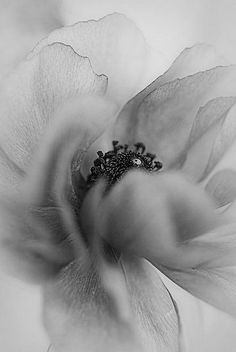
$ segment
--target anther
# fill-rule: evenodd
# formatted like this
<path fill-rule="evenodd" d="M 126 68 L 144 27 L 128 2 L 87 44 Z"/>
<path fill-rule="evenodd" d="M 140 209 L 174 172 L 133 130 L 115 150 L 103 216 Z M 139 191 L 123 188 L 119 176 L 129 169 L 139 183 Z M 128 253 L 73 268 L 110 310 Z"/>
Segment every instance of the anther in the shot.
<path fill-rule="evenodd" d="M 150 158 L 152 162 L 156 157 L 156 155 L 151 153 L 146 153 L 146 156 Z"/>
<path fill-rule="evenodd" d="M 159 161 L 154 161 L 154 166 L 155 164 L 154 168 L 158 170 L 162 168 L 163 164 Z"/>
<path fill-rule="evenodd" d="M 98 158 L 94 161 L 94 165 L 91 169 L 87 181 L 87 185 L 89 189 L 99 178 L 104 177 L 107 182 L 107 189 L 121 179 L 126 172 L 132 169 L 139 168 L 151 172 L 156 172 L 162 168 L 162 163 L 159 161 L 155 161 L 156 155 L 149 153 L 144 154 L 146 148 L 143 143 L 139 142 L 134 145 L 135 149 L 129 148 L 128 144 L 120 145 L 118 141 L 112 140 L 113 150 L 108 151 L 104 154 L 101 150 L 97 152 Z"/>
<path fill-rule="evenodd" d="M 146 149 L 144 144 L 140 142 L 137 143 L 133 145 L 136 147 L 136 151 L 139 152 L 137 151 L 141 150 L 141 154 L 143 154 L 145 150 Z"/>

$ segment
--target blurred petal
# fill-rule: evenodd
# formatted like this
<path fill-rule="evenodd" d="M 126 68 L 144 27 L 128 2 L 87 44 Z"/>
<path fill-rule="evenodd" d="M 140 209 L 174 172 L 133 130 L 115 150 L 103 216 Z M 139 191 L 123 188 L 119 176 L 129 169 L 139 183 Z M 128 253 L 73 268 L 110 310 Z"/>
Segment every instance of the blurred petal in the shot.
<path fill-rule="evenodd" d="M 162 85 L 172 81 L 178 78 L 180 79 L 198 72 L 207 70 L 220 65 L 226 65 L 227 63 L 224 58 L 218 55 L 213 47 L 202 42 L 201 44 L 197 44 L 190 48 L 186 48 L 176 59 L 168 70 L 164 74 L 159 77 L 136 96 L 125 105 L 119 116 L 118 122 L 115 133 L 117 139 L 126 138 L 131 143 L 135 142 L 131 139 L 135 138 L 132 133 L 133 127 L 137 122 L 137 116 L 140 105 L 146 96 L 147 97 L 153 91 L 158 89 Z"/>
<path fill-rule="evenodd" d="M 57 0 L 20 0 L 22 1 L 14 0 L 9 1 L 7 0 L 1 0 L 0 3 L 0 50 L 1 54 L 0 59 L 0 79 L 7 75 L 16 65 L 16 64 L 22 60 L 35 45 L 35 44 L 51 31 L 56 28 L 61 26 L 62 24 L 59 5 Z"/>
<path fill-rule="evenodd" d="M 231 314 L 236 315 L 236 235 L 236 223 L 230 223 L 228 218 L 217 215 L 209 199 L 199 187 L 195 186 L 177 174 L 167 174 L 151 175 L 135 172 L 125 177 L 100 203 L 100 220 L 97 224 L 99 231 L 111 244 L 115 248 L 125 252 L 130 255 L 142 256 L 146 258 L 175 282 L 196 296 L 219 308 Z"/>
<path fill-rule="evenodd" d="M 55 111 L 59 109 L 67 100 L 80 96 L 82 94 L 104 94 L 106 87 L 106 78 L 103 76 L 97 76 L 92 70 L 88 59 L 80 57 L 68 46 L 59 43 L 46 47 L 37 55 L 33 58 L 22 63 L 12 74 L 1 87 L 0 94 L 0 105 L 1 127 L 0 133 L 1 145 L 8 157 L 21 168 L 26 170 L 33 161 L 33 156 L 38 146 L 47 126 Z"/>
<path fill-rule="evenodd" d="M 218 207 L 219 207 L 223 206 L 232 202 L 236 199 L 236 172 L 232 170 L 228 169 L 229 170 L 223 170 L 219 171 L 212 176 L 208 182 L 205 188 L 207 193 L 212 197 Z"/>
<path fill-rule="evenodd" d="M 200 189 L 184 179 L 181 175 L 174 173 L 163 173 L 152 175 L 142 172 L 132 171 L 104 197 L 103 202 L 101 201 L 97 225 L 98 231 L 104 237 L 117 249 L 136 254 L 141 254 L 149 259 L 149 252 L 153 252 L 165 263 L 171 261 L 176 264 L 178 257 L 172 255 L 175 250 L 173 244 L 176 242 L 184 242 L 211 229 L 214 225 L 217 217 L 210 201 Z M 180 263 L 186 261 L 184 256 Z M 158 239 L 158 245 L 155 243 Z"/>
<path fill-rule="evenodd" d="M 77 24 L 59 29 L 51 33 L 46 39 L 42 40 L 34 50 L 32 55 L 39 52 L 45 45 L 57 42 L 61 42 L 72 47 L 78 54 L 89 58 L 90 62 L 96 73 L 101 74 L 105 74 L 108 78 L 108 95 L 121 104 L 132 96 L 138 92 L 140 82 L 145 69 L 146 55 L 146 44 L 142 34 L 133 22 L 121 14 L 115 13 L 104 17 L 97 21 L 93 20 L 85 22 L 78 22 Z"/>
<path fill-rule="evenodd" d="M 122 265 L 128 292 L 129 302 L 132 312 L 132 321 L 128 324 L 116 318 L 110 299 L 106 292 L 101 285 L 101 282 L 96 270 L 90 262 L 84 263 L 78 261 L 65 268 L 56 281 L 49 284 L 46 289 L 44 320 L 52 342 L 56 351 L 63 351 L 73 352 L 78 350 L 96 352 L 111 351 L 118 352 L 134 352 L 139 351 L 151 352 L 157 350 L 163 352 L 179 351 L 178 344 L 178 325 L 174 305 L 156 270 L 146 262 L 136 261 L 123 261 Z"/>
<path fill-rule="evenodd" d="M 162 86 L 148 95 L 139 106 L 136 116 L 132 120 L 133 126 L 132 130 L 128 130 L 126 136 L 135 141 L 141 141 L 146 144 L 149 151 L 155 152 L 162 161 L 166 167 L 174 164 L 185 150 L 187 141 L 190 133 L 193 122 L 200 106 L 205 105 L 208 101 L 220 96 L 233 96 L 236 92 L 236 66 L 229 66 L 227 67 L 219 67 L 190 76 L 179 80 L 175 80 Z"/>
<path fill-rule="evenodd" d="M 76 156 L 78 169 L 81 160 L 86 150 L 104 130 L 114 114 L 117 107 L 106 100 L 98 97 L 81 97 L 75 101 L 71 101 L 58 112 L 41 142 L 41 146 L 35 155 L 31 170 L 21 183 L 21 188 L 17 197 L 10 194 L 1 200 L 1 256 L 2 264 L 12 271 L 25 275 L 36 281 L 53 277 L 65 266 L 86 249 L 75 218 L 75 214 L 72 204 L 72 191 L 70 179 L 71 165 Z"/>

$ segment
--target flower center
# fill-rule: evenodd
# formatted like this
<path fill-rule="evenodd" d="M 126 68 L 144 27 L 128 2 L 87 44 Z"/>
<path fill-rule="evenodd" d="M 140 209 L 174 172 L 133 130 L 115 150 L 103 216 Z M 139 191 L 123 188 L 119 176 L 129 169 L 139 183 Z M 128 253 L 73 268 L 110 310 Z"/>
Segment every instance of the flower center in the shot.
<path fill-rule="evenodd" d="M 120 145 L 118 141 L 112 141 L 113 149 L 104 154 L 101 150 L 97 152 L 98 158 L 94 162 L 94 166 L 91 168 L 90 173 L 87 179 L 87 185 L 89 189 L 100 177 L 105 178 L 108 184 L 108 187 L 110 187 L 122 178 L 127 171 L 133 169 L 141 169 L 146 170 L 150 172 L 156 172 L 162 168 L 162 163 L 155 160 L 156 156 L 155 154 L 145 153 L 146 146 L 141 142 L 134 144 L 134 148 L 130 148 L 127 144 Z"/>

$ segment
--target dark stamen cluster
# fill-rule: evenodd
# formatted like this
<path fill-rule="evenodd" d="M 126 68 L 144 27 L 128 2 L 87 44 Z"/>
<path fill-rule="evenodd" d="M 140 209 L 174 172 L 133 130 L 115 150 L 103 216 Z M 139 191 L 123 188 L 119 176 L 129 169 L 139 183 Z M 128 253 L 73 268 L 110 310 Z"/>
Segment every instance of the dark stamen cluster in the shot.
<path fill-rule="evenodd" d="M 162 163 L 159 161 L 155 161 L 156 155 L 149 153 L 145 153 L 145 145 L 141 142 L 134 144 L 134 148 L 131 150 L 127 144 L 120 145 L 118 141 L 112 141 L 113 149 L 105 153 L 105 154 L 101 151 L 97 151 L 98 157 L 94 162 L 94 165 L 91 169 L 87 181 L 88 188 L 90 188 L 99 178 L 104 177 L 108 183 L 108 187 L 112 186 L 115 183 L 122 178 L 122 177 L 128 170 L 133 169 L 143 169 L 152 172 L 159 171 L 162 167 Z"/>

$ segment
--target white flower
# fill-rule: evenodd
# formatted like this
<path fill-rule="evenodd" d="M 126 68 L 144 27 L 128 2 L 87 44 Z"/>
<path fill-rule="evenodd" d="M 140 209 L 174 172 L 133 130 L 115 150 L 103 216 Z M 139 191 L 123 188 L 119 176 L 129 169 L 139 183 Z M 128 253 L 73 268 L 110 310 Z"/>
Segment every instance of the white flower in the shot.
<path fill-rule="evenodd" d="M 136 92 L 145 71 L 145 41 L 136 26 L 122 15 L 114 14 L 97 21 L 84 22 L 52 32 L 6 80 L 0 90 L 1 140 L 1 230 L 2 256 L 7 257 L 5 264 L 24 273 L 42 284 L 44 291 L 44 317 L 46 327 L 56 351 L 156 351 L 178 351 L 180 340 L 179 323 L 176 308 L 156 269 L 147 262 L 145 258 L 174 281 L 195 295 L 235 316 L 235 224 L 231 215 L 235 206 L 235 171 L 229 168 L 214 172 L 219 161 L 234 142 L 236 127 L 234 116 L 236 83 L 236 66 L 220 66 L 223 62 L 208 45 L 198 45 L 183 51 L 167 72 L 124 105 Z M 109 150 L 113 139 L 132 145 L 137 142 L 144 142 L 149 152 L 155 152 L 164 165 L 162 172 L 150 175 L 139 171 L 131 171 L 104 196 L 104 182 L 99 182 L 87 193 L 85 188 L 87 174 L 98 150 Z M 104 239 L 118 254 L 118 258 L 103 247 Z M 227 205 L 228 210 L 218 215 L 216 209 Z"/>

